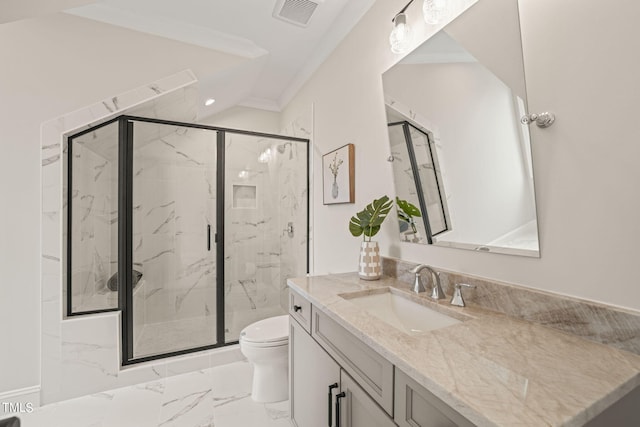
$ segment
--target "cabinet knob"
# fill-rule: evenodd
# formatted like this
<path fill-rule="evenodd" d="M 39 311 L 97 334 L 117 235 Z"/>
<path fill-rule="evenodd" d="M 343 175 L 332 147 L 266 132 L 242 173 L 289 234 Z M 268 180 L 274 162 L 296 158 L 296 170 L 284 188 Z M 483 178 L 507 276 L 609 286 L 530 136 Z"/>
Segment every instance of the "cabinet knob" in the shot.
<path fill-rule="evenodd" d="M 294 312 L 298 312 L 302 310 L 302 306 L 298 305 L 295 305 L 293 306 Z"/>

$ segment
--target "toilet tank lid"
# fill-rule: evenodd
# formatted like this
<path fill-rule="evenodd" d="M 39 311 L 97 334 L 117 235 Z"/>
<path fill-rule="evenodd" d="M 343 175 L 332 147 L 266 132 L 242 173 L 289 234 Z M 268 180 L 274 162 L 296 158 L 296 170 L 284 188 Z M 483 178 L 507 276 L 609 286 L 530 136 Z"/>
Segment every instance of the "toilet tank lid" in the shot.
<path fill-rule="evenodd" d="M 282 315 L 261 320 L 250 325 L 243 329 L 240 335 L 240 339 L 249 342 L 272 342 L 281 341 L 288 339 L 289 331 L 289 315 Z"/>

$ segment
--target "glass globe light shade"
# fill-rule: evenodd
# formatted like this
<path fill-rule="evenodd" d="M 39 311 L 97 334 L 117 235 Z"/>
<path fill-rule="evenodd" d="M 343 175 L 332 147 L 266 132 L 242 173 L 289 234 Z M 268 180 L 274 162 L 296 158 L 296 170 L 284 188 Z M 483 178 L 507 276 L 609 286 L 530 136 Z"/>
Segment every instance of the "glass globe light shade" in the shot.
<path fill-rule="evenodd" d="M 392 52 L 398 54 L 408 52 L 411 46 L 412 38 L 412 31 L 410 27 L 406 22 L 406 14 L 400 13 L 393 19 L 394 27 L 390 35 L 389 40 Z"/>

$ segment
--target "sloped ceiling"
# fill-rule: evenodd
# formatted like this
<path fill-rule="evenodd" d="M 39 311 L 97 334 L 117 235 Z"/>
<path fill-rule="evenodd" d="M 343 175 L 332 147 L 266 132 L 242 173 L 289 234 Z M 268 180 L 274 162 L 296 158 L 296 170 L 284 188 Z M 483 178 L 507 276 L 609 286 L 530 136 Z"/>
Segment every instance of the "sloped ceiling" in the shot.
<path fill-rule="evenodd" d="M 272 17 L 277 0 L 182 0 L 178 2 L 171 0 L 102 0 L 91 4 L 67 10 L 70 14 L 231 54 L 245 58 L 245 62 L 226 72 L 214 75 L 198 74 L 201 85 L 201 97 L 200 118 L 214 114 L 234 105 L 243 105 L 277 111 L 283 108 L 298 90 L 376 0 L 318 0 L 318 5 L 307 27 L 303 28 Z M 207 98 L 215 98 L 217 102 L 208 108 L 203 105 Z"/>
<path fill-rule="evenodd" d="M 0 0 L 0 24 L 26 19 L 33 18 L 61 11 L 70 8 L 93 3 L 93 0 Z"/>

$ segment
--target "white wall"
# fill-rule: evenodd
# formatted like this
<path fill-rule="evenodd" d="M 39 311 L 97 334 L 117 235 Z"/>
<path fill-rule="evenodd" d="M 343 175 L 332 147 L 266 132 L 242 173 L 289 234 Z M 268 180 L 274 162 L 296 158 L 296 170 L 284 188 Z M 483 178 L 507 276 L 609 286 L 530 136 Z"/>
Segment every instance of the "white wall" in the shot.
<path fill-rule="evenodd" d="M 640 288 L 634 275 L 640 252 L 640 201 L 637 188 L 640 177 L 637 120 L 640 110 L 637 102 L 640 41 L 636 19 L 640 12 L 640 4 L 629 0 L 618 0 L 608 8 L 594 0 L 520 0 L 528 97 L 531 112 L 553 111 L 558 119 L 554 126 L 545 130 L 532 127 L 533 155 L 541 248 L 541 259 L 472 252 L 456 249 L 398 243 L 397 226 L 393 221 L 386 222 L 378 238 L 383 254 L 454 270 L 640 310 Z M 315 273 L 355 271 L 359 242 L 348 233 L 347 224 L 350 216 L 374 198 L 393 192 L 391 167 L 385 158 L 389 155 L 380 75 L 398 59 L 388 49 L 389 21 L 401 4 L 379 0 L 288 106 L 284 114 L 290 117 L 310 103 L 314 103 L 315 181 L 321 182 L 319 155 L 348 142 L 356 143 L 356 201 L 354 205 L 322 206 L 321 189 L 314 190 L 315 240 Z M 409 20 L 418 35 L 416 43 L 424 41 L 427 31 L 416 2 L 408 8 Z"/>
<path fill-rule="evenodd" d="M 50 17 L 0 25 L 0 111 L 1 147 L 3 154 L 0 158 L 0 194 L 4 202 L 0 214 L 0 323 L 2 327 L 0 361 L 0 393 L 37 385 L 40 381 L 40 281 L 39 277 L 40 249 L 40 130 L 41 123 L 113 95 L 132 89 L 187 68 L 216 70 L 228 67 L 241 61 L 235 57 L 114 27 L 62 14 Z"/>
<path fill-rule="evenodd" d="M 276 112 L 257 109 L 248 107 L 238 106 L 228 109 L 218 114 L 203 119 L 198 122 L 215 126 L 259 132 L 278 134 L 280 130 L 280 113 Z"/>

